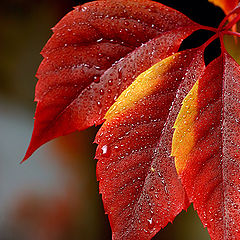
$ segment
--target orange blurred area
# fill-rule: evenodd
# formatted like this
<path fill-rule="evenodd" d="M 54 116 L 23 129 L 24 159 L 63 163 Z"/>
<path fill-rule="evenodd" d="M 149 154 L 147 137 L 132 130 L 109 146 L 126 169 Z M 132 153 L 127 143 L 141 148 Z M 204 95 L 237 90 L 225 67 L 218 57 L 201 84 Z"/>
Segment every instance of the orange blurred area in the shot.
<path fill-rule="evenodd" d="M 0 122 L 0 240 L 111 240 L 111 231 L 107 217 L 104 213 L 101 197 L 98 193 L 98 183 L 96 179 L 96 161 L 94 155 L 96 147 L 93 143 L 97 128 L 91 128 L 80 133 L 76 133 L 54 140 L 40 148 L 28 161 L 20 165 L 30 139 L 33 126 L 33 119 L 35 106 L 34 100 L 34 88 L 37 80 L 34 76 L 42 59 L 39 53 L 51 35 L 50 29 L 68 12 L 82 1 L 66 0 L 2 0 L 0 10 Z M 202 240 L 209 239 L 208 233 L 203 227 L 192 207 L 186 212 L 177 217 L 173 224 L 169 223 L 167 227 L 159 232 L 153 239 L 172 240 Z M 161 2 L 177 9 L 197 21 L 196 16 L 199 16 L 199 23 L 205 24 L 206 14 L 202 15 L 203 23 L 199 12 L 199 8 L 193 1 L 193 5 L 187 8 L 187 1 L 167 0 Z M 210 6 L 209 10 L 215 15 L 216 7 Z M 209 3 L 205 0 L 201 7 L 205 7 Z M 223 16 L 218 11 L 216 16 Z"/>
<path fill-rule="evenodd" d="M 209 0 L 209 2 L 211 2 L 217 6 L 221 7 L 223 11 L 224 11 L 226 15 L 230 12 L 237 6 L 238 2 L 238 0 Z"/>

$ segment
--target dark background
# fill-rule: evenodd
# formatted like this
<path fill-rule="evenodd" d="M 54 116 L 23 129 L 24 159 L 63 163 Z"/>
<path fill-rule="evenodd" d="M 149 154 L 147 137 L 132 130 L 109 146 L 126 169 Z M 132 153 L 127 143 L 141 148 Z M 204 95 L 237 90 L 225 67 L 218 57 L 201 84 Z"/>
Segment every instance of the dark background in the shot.
<path fill-rule="evenodd" d="M 78 239 L 85 240 L 111 240 L 111 232 L 107 217 L 104 213 L 101 197 L 98 193 L 98 184 L 96 180 L 94 155 L 95 147 L 92 143 L 97 129 L 93 128 L 52 141 L 44 146 L 25 163 L 21 166 L 19 163 L 24 154 L 31 135 L 35 105 L 34 100 L 34 88 L 37 80 L 34 76 L 42 59 L 39 53 L 51 35 L 50 29 L 67 13 L 75 6 L 84 3 L 84 1 L 58 0 L 10 0 L 1 2 L 0 11 L 0 172 L 0 240 L 62 240 L 73 240 Z M 187 212 L 183 212 L 170 224 L 156 235 L 153 239 L 172 240 L 189 239 L 202 240 L 209 239 L 207 232 L 203 227 L 192 207 Z M 180 11 L 196 22 L 216 28 L 224 16 L 223 11 L 204 0 L 193 1 L 163 0 L 158 1 Z M 181 49 L 197 47 L 212 35 L 204 30 L 196 33 L 184 41 Z M 217 41 L 206 50 L 205 59 L 208 64 L 219 53 Z"/>

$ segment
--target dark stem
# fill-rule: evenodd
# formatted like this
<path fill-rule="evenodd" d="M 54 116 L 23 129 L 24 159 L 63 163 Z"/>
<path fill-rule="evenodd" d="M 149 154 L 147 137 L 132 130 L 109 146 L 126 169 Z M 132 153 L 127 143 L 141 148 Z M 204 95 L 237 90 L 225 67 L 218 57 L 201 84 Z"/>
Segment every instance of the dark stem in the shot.
<path fill-rule="evenodd" d="M 211 31 L 216 33 L 218 30 L 217 28 L 207 26 L 201 25 L 201 29 L 204 30 Z"/>
<path fill-rule="evenodd" d="M 219 37 L 219 33 L 217 33 L 215 34 L 205 42 L 202 46 L 204 49 L 215 40 Z"/>

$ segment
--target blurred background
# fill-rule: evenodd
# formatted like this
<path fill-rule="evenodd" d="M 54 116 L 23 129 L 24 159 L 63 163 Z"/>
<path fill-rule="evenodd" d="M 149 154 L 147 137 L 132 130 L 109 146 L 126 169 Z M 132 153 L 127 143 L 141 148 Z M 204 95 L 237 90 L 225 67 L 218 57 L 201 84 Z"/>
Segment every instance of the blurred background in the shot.
<path fill-rule="evenodd" d="M 94 152 L 96 147 L 92 142 L 97 131 L 95 127 L 80 133 L 76 133 L 54 140 L 40 148 L 28 161 L 20 165 L 30 139 L 33 126 L 33 118 L 35 109 L 34 96 L 34 88 L 37 81 L 35 74 L 42 59 L 39 53 L 51 35 L 50 29 L 68 12 L 75 6 L 83 3 L 83 1 L 63 0 L 2 0 L 0 7 L 0 240 L 111 240 L 111 231 L 107 217 L 104 213 L 101 197 L 98 193 L 98 185 L 95 174 L 96 160 L 94 160 Z M 207 231 L 203 227 L 192 207 L 187 212 L 183 212 L 170 224 L 156 235 L 153 239 L 172 240 L 189 239 L 202 240 L 209 239 Z M 182 12 L 195 21 L 201 24 L 217 27 L 224 15 L 221 10 L 204 0 L 192 1 L 162 0 L 161 2 Z M 184 42 L 182 49 L 198 46 L 209 37 L 209 33 L 196 34 Z M 216 49 L 217 43 L 205 54 L 208 62 L 219 53 Z"/>

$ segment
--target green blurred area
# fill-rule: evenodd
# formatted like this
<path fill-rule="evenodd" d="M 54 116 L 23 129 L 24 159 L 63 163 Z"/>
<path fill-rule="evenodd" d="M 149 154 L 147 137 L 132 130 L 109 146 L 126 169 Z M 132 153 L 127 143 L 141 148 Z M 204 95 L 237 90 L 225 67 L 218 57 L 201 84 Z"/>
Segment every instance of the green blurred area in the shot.
<path fill-rule="evenodd" d="M 0 139 L 0 159 L 1 169 L 0 180 L 4 187 L 0 187 L 0 206 L 1 210 L 0 225 L 0 240 L 76 240 L 111 240 L 111 231 L 107 217 L 104 213 L 101 197 L 98 193 L 98 185 L 95 174 L 96 162 L 94 158 L 95 147 L 92 143 L 98 129 L 92 128 L 83 132 L 60 138 L 44 146 L 23 165 L 18 165 L 24 154 L 31 135 L 35 105 L 34 100 L 34 88 L 37 80 L 34 76 L 42 59 L 40 51 L 51 35 L 50 28 L 54 26 L 64 15 L 81 2 L 68 0 L 51 1 L 43 0 L 11 0 L 1 2 L 0 13 L 0 127 L 1 134 Z M 196 213 L 191 205 L 187 213 L 183 212 L 174 220 L 173 224 L 169 224 L 154 237 L 155 240 L 205 240 L 209 239 L 207 231 L 202 225 Z M 170 5 L 174 6 L 177 1 L 169 1 Z M 198 11 L 197 7 L 193 12 L 193 16 Z"/>
<path fill-rule="evenodd" d="M 240 38 L 238 37 L 229 35 L 225 35 L 224 38 L 224 42 L 226 49 L 236 61 L 240 64 Z M 240 25 L 238 22 L 236 26 L 236 31 L 239 32 L 240 30 Z"/>

